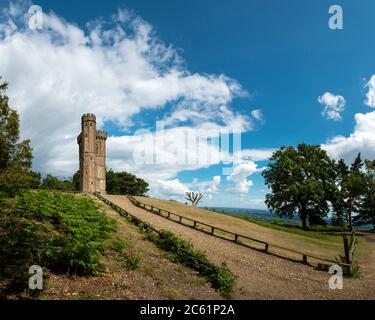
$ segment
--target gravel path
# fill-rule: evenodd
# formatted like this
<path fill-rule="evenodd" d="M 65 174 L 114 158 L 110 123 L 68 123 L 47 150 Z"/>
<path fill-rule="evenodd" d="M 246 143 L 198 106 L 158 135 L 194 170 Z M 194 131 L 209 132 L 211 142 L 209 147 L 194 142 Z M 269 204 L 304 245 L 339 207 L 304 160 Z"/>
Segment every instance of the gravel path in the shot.
<path fill-rule="evenodd" d="M 195 248 L 205 251 L 209 259 L 219 265 L 224 261 L 237 278 L 236 285 L 233 295 L 233 299 L 375 299 L 375 272 L 373 268 L 375 248 L 359 279 L 344 279 L 344 290 L 330 290 L 328 286 L 328 280 L 331 275 L 325 272 L 315 270 L 310 267 L 255 251 L 211 236 L 173 222 L 144 210 L 135 206 L 124 196 L 113 196 L 107 195 L 106 198 L 133 215 L 149 223 L 158 229 L 164 229 L 174 232 L 186 240 L 190 240 Z"/>

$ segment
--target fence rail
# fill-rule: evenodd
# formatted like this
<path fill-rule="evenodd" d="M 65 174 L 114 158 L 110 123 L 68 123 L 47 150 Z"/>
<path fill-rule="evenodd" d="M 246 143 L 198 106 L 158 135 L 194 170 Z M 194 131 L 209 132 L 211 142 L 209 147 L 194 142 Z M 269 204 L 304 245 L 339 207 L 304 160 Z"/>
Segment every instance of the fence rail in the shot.
<path fill-rule="evenodd" d="M 98 193 L 94 193 L 95 196 L 102 201 L 107 204 L 120 214 L 122 216 L 127 217 L 125 218 L 130 218 L 137 223 L 143 225 L 148 228 L 149 228 L 155 232 L 156 233 L 160 235 L 160 231 L 155 228 L 151 225 L 144 221 L 131 214 L 125 210 L 115 204 Z"/>
<path fill-rule="evenodd" d="M 272 247 L 292 254 L 301 256 L 303 260 L 296 260 L 308 265 L 308 257 L 323 262 L 327 262 L 331 264 L 337 264 L 346 267 L 351 267 L 352 260 L 345 260 L 345 262 L 331 260 L 324 257 L 320 257 L 312 254 L 274 244 L 230 231 L 196 220 L 183 216 L 155 206 L 140 202 L 132 196 L 128 196 L 128 199 L 135 205 L 150 212 L 172 221 L 205 233 L 237 244 L 252 249 L 279 256 L 280 257 L 290 259 L 290 258 L 274 253 L 269 252 Z M 262 248 L 256 247 L 247 243 L 244 243 L 244 239 L 262 245 Z M 351 242 L 349 253 L 354 251 L 355 242 L 355 238 Z M 223 236 L 223 234 L 230 235 L 227 237 Z M 222 234 L 221 235 L 217 233 L 218 231 Z M 199 227 L 203 226 L 207 228 Z"/>

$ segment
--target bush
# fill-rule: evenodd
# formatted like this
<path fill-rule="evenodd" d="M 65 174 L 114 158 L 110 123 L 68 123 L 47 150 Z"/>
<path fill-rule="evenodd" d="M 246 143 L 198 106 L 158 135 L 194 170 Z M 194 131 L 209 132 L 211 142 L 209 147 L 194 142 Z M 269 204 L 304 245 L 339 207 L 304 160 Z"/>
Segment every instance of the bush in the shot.
<path fill-rule="evenodd" d="M 157 246 L 169 253 L 168 257 L 171 261 L 181 263 L 197 271 L 208 279 L 212 284 L 215 289 L 217 289 L 222 296 L 229 298 L 234 286 L 235 278 L 225 265 L 218 267 L 208 260 L 204 252 L 201 251 L 194 248 L 191 243 L 182 239 L 170 232 L 162 230 L 159 238 L 155 238 Z"/>
<path fill-rule="evenodd" d="M 126 254 L 124 255 L 125 263 L 126 267 L 130 270 L 134 270 L 138 268 L 140 264 L 141 260 L 141 256 L 137 254 Z"/>
<path fill-rule="evenodd" d="M 35 192 L 26 192 L 17 198 L 14 205 L 0 211 L 0 274 L 16 278 L 18 274 L 25 274 L 29 266 L 36 264 L 45 269 L 49 269 L 55 272 L 64 272 L 86 275 L 94 274 L 102 270 L 100 262 L 105 250 L 109 247 L 115 248 L 121 245 L 116 242 L 111 243 L 107 240 L 111 239 L 111 234 L 115 229 L 115 222 L 105 216 L 99 211 L 97 206 L 90 198 L 57 192 L 37 191 Z M 16 272 L 8 266 L 16 266 Z"/>

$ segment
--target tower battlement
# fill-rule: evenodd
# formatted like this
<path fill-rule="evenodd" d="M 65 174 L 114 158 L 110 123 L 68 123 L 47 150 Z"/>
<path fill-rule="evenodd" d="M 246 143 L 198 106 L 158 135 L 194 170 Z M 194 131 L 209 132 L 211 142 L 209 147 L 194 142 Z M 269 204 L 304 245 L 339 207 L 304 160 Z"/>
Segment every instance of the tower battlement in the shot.
<path fill-rule="evenodd" d="M 87 114 L 82 115 L 82 122 L 89 121 L 97 122 L 96 121 L 96 116 L 94 114 L 90 113 L 85 113 Z"/>
<path fill-rule="evenodd" d="M 107 133 L 104 131 L 96 130 L 96 116 L 91 113 L 86 113 L 81 117 L 82 125 L 82 130 L 76 139 L 79 146 L 80 178 L 80 191 L 84 193 L 92 193 L 97 192 L 102 193 L 106 193 L 106 171 L 105 167 L 106 155 L 106 145 Z"/>
<path fill-rule="evenodd" d="M 97 140 L 106 141 L 107 137 L 107 132 L 98 130 L 96 132 L 96 138 Z"/>

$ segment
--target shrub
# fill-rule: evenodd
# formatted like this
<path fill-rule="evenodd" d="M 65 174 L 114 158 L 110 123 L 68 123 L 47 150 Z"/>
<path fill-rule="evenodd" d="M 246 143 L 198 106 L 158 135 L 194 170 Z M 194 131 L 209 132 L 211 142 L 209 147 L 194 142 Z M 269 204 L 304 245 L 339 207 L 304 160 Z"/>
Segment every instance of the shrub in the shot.
<path fill-rule="evenodd" d="M 16 283 L 17 278 L 22 279 L 16 274 L 25 274 L 29 266 L 36 264 L 56 272 L 64 272 L 86 275 L 94 274 L 102 270 L 100 261 L 103 256 L 105 249 L 111 248 L 115 249 L 122 245 L 118 242 L 110 242 L 111 234 L 115 229 L 115 221 L 108 218 L 98 210 L 97 206 L 90 198 L 57 192 L 37 191 L 24 193 L 17 198 L 13 206 L 9 206 L 0 212 L 0 274 L 13 277 Z M 9 266 L 17 266 L 17 272 L 9 270 Z"/>
<path fill-rule="evenodd" d="M 234 286 L 235 278 L 225 265 L 218 267 L 207 259 L 205 253 L 194 248 L 191 243 L 182 239 L 168 231 L 162 230 L 159 238 L 154 238 L 157 246 L 169 253 L 168 258 L 174 262 L 181 263 L 197 271 L 208 279 L 212 284 L 215 289 L 217 289 L 222 296 L 229 298 Z"/>
<path fill-rule="evenodd" d="M 138 268 L 140 264 L 141 260 L 141 256 L 137 254 L 126 254 L 124 255 L 125 263 L 126 267 L 130 270 L 134 270 Z"/>

